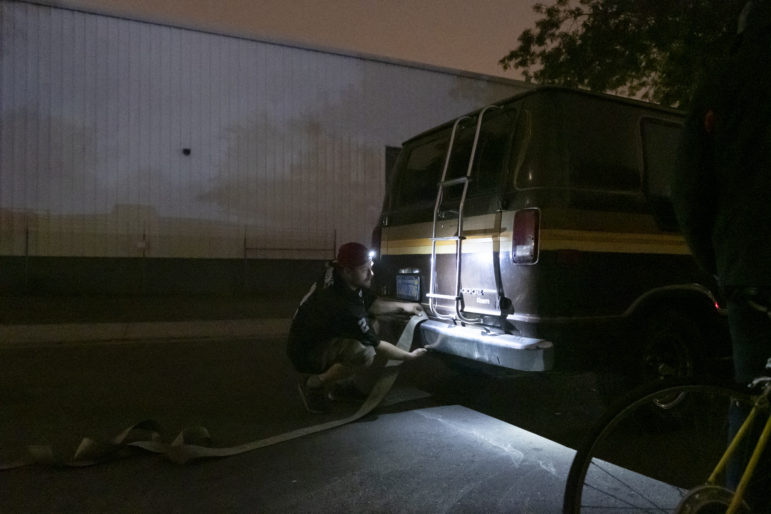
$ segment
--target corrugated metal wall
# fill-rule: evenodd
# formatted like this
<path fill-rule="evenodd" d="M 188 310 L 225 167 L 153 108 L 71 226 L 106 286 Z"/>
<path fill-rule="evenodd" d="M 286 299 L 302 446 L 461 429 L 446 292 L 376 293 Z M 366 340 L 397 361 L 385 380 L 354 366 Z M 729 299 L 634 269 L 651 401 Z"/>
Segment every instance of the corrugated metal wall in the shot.
<path fill-rule="evenodd" d="M 1 2 L 0 13 L 0 256 L 35 256 L 234 258 L 317 258 L 330 256 L 334 241 L 367 240 L 378 215 L 384 188 L 385 149 L 444 120 L 523 90 L 521 85 L 370 59 L 211 34 L 19 2 Z"/>

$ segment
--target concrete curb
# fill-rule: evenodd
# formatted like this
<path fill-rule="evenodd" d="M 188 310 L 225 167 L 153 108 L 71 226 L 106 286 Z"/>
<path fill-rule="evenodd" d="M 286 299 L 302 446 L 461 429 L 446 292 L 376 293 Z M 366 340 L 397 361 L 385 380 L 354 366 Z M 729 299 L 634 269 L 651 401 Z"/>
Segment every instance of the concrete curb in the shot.
<path fill-rule="evenodd" d="M 24 345 L 119 341 L 130 341 L 156 339 L 187 339 L 269 337 L 287 335 L 291 320 L 282 318 L 267 318 L 263 319 L 203 320 L 160 322 L 81 323 L 60 324 L 16 325 L 0 325 L 0 347 Z"/>

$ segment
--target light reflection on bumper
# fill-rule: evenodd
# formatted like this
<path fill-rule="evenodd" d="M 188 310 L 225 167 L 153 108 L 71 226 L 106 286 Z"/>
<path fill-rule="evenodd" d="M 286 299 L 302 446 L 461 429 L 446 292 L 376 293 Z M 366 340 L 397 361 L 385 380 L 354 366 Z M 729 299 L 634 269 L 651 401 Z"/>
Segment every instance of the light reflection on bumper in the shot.
<path fill-rule="evenodd" d="M 479 326 L 461 326 L 446 322 L 427 320 L 421 324 L 419 328 L 425 347 L 433 350 L 515 370 L 528 371 L 547 371 L 553 369 L 553 344 L 547 340 L 502 333 L 486 332 Z"/>

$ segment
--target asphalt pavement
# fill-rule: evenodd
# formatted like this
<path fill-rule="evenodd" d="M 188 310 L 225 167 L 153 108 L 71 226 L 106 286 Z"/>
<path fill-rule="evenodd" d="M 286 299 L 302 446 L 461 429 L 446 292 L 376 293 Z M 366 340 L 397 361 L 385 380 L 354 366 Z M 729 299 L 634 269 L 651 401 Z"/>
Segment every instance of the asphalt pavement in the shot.
<path fill-rule="evenodd" d="M 434 354 L 405 366 L 382 405 L 359 421 L 236 456 L 181 465 L 144 452 L 81 469 L 36 465 L 0 472 L 0 512 L 559 512 L 564 481 L 576 441 L 601 409 L 591 375 L 473 376 L 451 368 Z M 0 298 L 0 420 L 0 456 L 7 460 L 17 458 L 32 444 L 48 444 L 65 461 L 85 436 L 105 441 L 135 422 L 151 418 L 164 428 L 160 436 L 170 441 L 185 426 L 207 426 L 214 446 L 229 446 L 294 430 L 350 414 L 357 406 L 340 405 L 321 419 L 305 413 L 295 391 L 296 379 L 284 357 L 284 340 L 295 301 L 245 297 L 183 298 Z"/>

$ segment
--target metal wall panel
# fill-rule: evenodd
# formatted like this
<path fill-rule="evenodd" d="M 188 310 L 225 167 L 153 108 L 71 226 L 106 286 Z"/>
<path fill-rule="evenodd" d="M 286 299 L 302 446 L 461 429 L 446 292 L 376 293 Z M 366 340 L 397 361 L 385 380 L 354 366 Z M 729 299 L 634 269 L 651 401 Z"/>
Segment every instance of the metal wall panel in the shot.
<path fill-rule="evenodd" d="M 349 240 L 367 241 L 379 211 L 384 188 L 385 146 L 397 146 L 410 136 L 484 104 L 523 91 L 522 84 L 366 58 L 200 32 L 20 2 L 2 2 L 0 12 L 0 255 L 116 257 L 269 258 L 316 258 L 330 256 L 334 244 Z"/>

